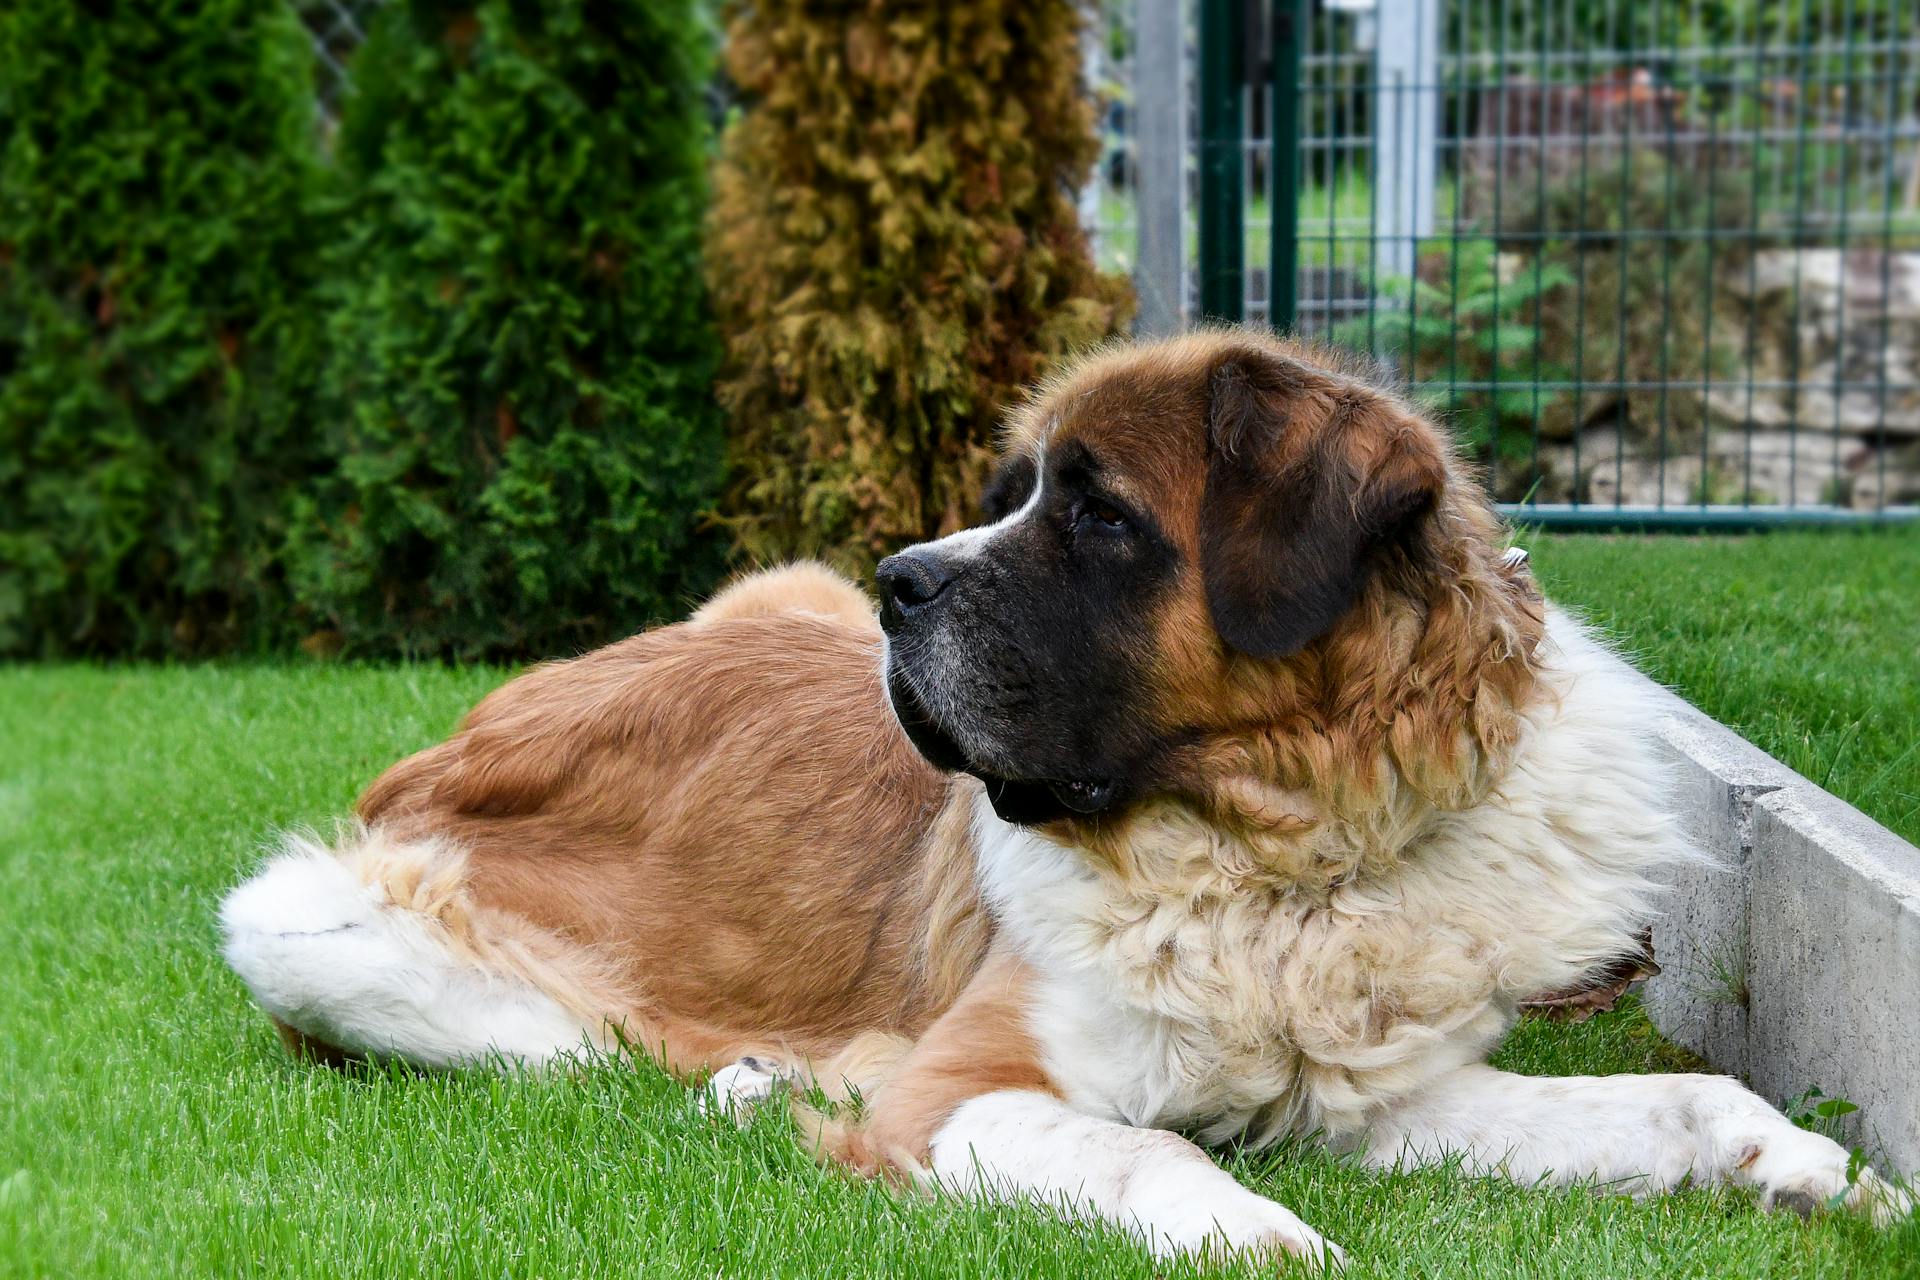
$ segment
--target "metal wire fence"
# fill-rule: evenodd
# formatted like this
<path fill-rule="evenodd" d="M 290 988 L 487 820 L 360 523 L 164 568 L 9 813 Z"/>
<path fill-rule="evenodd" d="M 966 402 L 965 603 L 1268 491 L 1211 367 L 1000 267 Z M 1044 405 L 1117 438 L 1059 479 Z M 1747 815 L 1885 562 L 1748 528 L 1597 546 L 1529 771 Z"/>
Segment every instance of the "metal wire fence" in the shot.
<path fill-rule="evenodd" d="M 1528 517 L 1552 522 L 1749 523 L 1907 514 L 1920 499 L 1920 5 L 1890 0 L 1103 0 L 1087 38 L 1087 77 L 1102 97 L 1102 155 L 1081 207 L 1101 262 L 1136 277 L 1144 330 L 1167 330 L 1205 315 L 1264 322 L 1370 354 L 1451 427 L 1497 496 Z M 313 35 L 321 113 L 333 119 L 346 86 L 345 61 L 383 0 L 294 0 Z"/>
<path fill-rule="evenodd" d="M 1197 309 L 1204 314 L 1263 321 L 1375 355 L 1451 426 L 1497 496 L 1543 522 L 1692 524 L 1883 517 L 1920 499 L 1920 11 L 1908 0 L 1535 0 L 1286 0 L 1259 6 L 1199 0 Z"/>
<path fill-rule="evenodd" d="M 346 64 L 352 53 L 364 39 L 366 27 L 384 0 L 293 0 L 295 8 L 310 33 L 315 57 L 314 73 L 317 102 L 323 119 L 330 122 L 337 119 L 340 101 L 349 84 Z"/>

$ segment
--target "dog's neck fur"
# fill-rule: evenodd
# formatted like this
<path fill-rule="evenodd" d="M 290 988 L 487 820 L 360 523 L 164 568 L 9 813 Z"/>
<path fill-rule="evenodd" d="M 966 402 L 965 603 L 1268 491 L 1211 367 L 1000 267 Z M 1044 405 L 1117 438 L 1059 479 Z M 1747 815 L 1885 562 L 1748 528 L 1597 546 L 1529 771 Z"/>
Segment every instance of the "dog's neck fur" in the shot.
<path fill-rule="evenodd" d="M 1278 663 L 1228 657 L 1235 700 L 1220 715 L 1234 727 L 1205 734 L 1171 754 L 1165 795 L 1111 817 L 1066 820 L 1048 830 L 1053 838 L 1080 848 L 1122 876 L 1156 879 L 1162 830 L 1183 806 L 1222 831 L 1225 862 L 1245 885 L 1318 895 L 1391 865 L 1442 814 L 1480 805 L 1511 766 L 1524 718 L 1538 700 L 1555 696 L 1539 679 L 1539 651 L 1546 631 L 1543 601 L 1522 568 L 1502 566 L 1491 517 L 1478 502 L 1460 502 L 1435 515 L 1453 526 L 1430 541 L 1448 552 L 1416 548 L 1412 554 L 1438 557 L 1417 571 L 1404 562 L 1384 566 L 1337 629 L 1301 656 Z"/>
<path fill-rule="evenodd" d="M 1003 824 L 981 803 L 973 824 L 982 891 L 1001 931 L 1044 977 L 1044 1024 L 1080 1045 L 1110 1041 L 1114 1077 L 1089 1084 L 1089 1095 L 1126 1097 L 1127 1120 L 1193 1126 L 1217 1138 L 1249 1131 L 1256 1139 L 1308 1128 L 1356 1134 L 1378 1105 L 1487 1050 L 1509 1023 L 1518 998 L 1563 984 L 1627 947 L 1649 911 L 1648 868 L 1686 852 L 1664 818 L 1657 776 L 1625 766 L 1606 781 L 1591 767 L 1594 754 L 1641 760 L 1632 690 L 1617 688 L 1592 642 L 1564 623 L 1542 664 L 1543 695 L 1530 701 L 1506 745 L 1504 774 L 1469 808 L 1444 808 L 1412 786 L 1392 785 L 1358 816 L 1321 814 L 1313 824 L 1261 843 L 1242 838 L 1183 800 L 1140 805 L 1119 836 L 1097 851 Z M 1580 833 L 1605 830 L 1619 837 L 1597 842 Z M 1591 725 L 1617 720 L 1594 741 Z"/>

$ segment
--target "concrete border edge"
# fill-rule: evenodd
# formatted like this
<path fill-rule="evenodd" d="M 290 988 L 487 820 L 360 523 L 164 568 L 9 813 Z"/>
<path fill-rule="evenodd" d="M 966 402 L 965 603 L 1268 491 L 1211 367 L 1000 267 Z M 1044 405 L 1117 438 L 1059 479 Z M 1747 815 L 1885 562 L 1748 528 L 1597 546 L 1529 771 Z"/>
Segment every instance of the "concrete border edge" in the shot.
<path fill-rule="evenodd" d="M 1814 1088 L 1857 1104 L 1846 1137 L 1862 1145 L 1882 1168 L 1906 1175 L 1920 1171 L 1920 850 L 1636 671 L 1655 702 L 1657 746 L 1672 764 L 1675 804 L 1690 836 L 1720 864 L 1672 868 L 1665 916 L 1655 925 L 1655 953 L 1663 972 L 1646 984 L 1645 1006 L 1660 1031 L 1783 1106 Z"/>

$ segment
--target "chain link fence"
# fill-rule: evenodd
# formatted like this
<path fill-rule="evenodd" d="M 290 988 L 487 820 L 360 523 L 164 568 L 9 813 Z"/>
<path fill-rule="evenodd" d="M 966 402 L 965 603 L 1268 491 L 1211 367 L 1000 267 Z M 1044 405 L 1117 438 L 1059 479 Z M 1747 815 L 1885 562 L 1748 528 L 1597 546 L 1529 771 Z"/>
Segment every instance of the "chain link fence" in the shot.
<path fill-rule="evenodd" d="M 1499 499 L 1541 522 L 1702 525 L 1907 516 L 1920 494 L 1920 10 L 1907 0 L 1268 0 L 1173 2 L 1196 92 L 1156 100 L 1180 115 L 1194 174 L 1182 194 L 1199 208 L 1180 280 L 1183 314 L 1265 322 L 1371 355 L 1450 426 Z M 1138 76 L 1128 89 L 1135 121 L 1154 109 Z M 1151 190 L 1128 195 L 1142 215 L 1161 208 Z M 1167 0 L 1133 0 L 1136 24 Z M 1100 234 L 1147 237 L 1144 224 Z"/>
<path fill-rule="evenodd" d="M 363 42 L 368 24 L 385 0 L 292 0 L 310 34 L 315 57 L 314 77 L 317 102 L 322 118 L 330 124 L 337 120 L 341 100 L 349 85 L 346 64 L 353 51 Z"/>

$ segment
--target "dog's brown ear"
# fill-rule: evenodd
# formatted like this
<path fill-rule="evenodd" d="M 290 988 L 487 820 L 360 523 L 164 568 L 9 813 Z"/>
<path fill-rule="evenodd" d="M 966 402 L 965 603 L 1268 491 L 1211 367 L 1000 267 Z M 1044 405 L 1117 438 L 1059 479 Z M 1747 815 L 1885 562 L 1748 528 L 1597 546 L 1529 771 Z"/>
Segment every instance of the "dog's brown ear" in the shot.
<path fill-rule="evenodd" d="M 1211 374 L 1207 478 L 1200 524 L 1201 563 L 1211 615 L 1221 636 L 1233 649 L 1257 657 L 1283 657 L 1296 653 L 1327 632 L 1358 598 L 1380 550 L 1400 539 L 1433 507 L 1446 481 L 1444 456 L 1433 430 L 1376 394 L 1274 353 L 1246 351 L 1224 359 Z"/>

